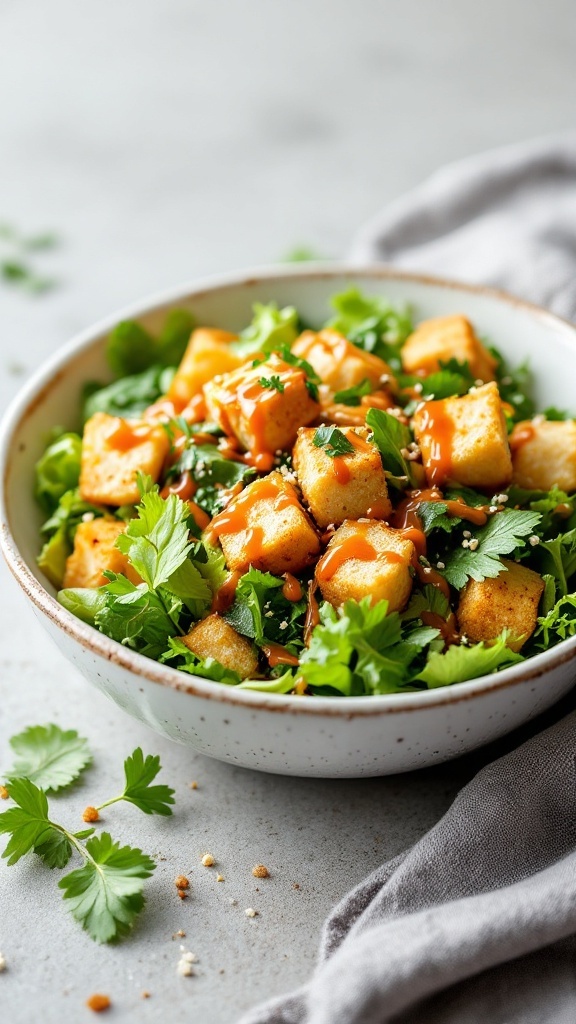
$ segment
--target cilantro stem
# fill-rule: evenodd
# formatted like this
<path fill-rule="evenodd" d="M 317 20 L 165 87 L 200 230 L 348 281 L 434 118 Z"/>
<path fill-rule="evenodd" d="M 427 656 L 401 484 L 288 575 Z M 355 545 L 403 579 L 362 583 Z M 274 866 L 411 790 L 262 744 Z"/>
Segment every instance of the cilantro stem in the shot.
<path fill-rule="evenodd" d="M 100 805 L 97 805 L 95 809 L 99 812 L 103 809 L 116 803 L 121 802 L 124 798 L 124 794 L 122 794 L 104 802 Z"/>

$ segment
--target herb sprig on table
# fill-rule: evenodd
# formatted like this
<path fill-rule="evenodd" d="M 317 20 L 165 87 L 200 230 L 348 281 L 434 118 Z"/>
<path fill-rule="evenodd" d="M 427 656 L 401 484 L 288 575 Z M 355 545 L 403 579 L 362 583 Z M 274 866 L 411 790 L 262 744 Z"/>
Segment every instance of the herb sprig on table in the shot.
<path fill-rule="evenodd" d="M 34 853 L 51 869 L 66 867 L 74 854 L 80 856 L 84 863 L 60 879 L 58 884 L 72 914 L 94 940 L 102 944 L 127 936 L 145 903 L 144 882 L 155 870 L 155 861 L 137 847 L 121 846 L 107 831 L 96 835 L 93 827 L 74 832 L 52 819 L 46 790 L 60 790 L 72 784 L 92 760 L 86 741 L 73 730 L 63 730 L 52 724 L 45 726 L 32 726 L 9 741 L 17 756 L 12 771 L 8 773 L 2 796 L 11 799 L 15 805 L 0 814 L 0 833 L 11 836 L 2 855 L 11 866 L 27 854 Z M 170 815 L 175 792 L 167 785 L 151 785 L 161 769 L 159 756 L 145 755 L 138 747 L 125 761 L 125 786 L 122 794 L 105 802 L 90 815 L 84 812 L 85 820 L 97 821 L 100 810 L 121 800 L 130 802 L 145 813 Z"/>

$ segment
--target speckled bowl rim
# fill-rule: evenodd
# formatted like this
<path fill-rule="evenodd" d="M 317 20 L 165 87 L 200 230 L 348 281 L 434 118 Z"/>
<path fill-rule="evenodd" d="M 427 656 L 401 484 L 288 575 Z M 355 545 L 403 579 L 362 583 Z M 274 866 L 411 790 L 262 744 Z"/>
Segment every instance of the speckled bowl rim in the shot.
<path fill-rule="evenodd" d="M 142 316 L 164 306 L 239 286 L 252 287 L 261 281 L 320 280 L 341 277 L 399 281 L 455 291 L 465 295 L 481 295 L 500 303 L 522 308 L 532 316 L 562 332 L 576 348 L 576 327 L 542 308 L 497 289 L 472 285 L 427 275 L 407 272 L 383 265 L 364 265 L 335 262 L 288 266 L 281 265 L 210 276 L 167 289 L 108 316 L 77 335 L 46 361 L 13 399 L 0 424 L 0 547 L 9 568 L 22 589 L 36 607 L 55 625 L 87 650 L 151 682 L 193 695 L 226 704 L 240 705 L 282 713 L 317 714 L 349 718 L 414 711 L 471 700 L 501 689 L 524 685 L 575 659 L 576 637 L 570 638 L 521 664 L 497 673 L 447 687 L 410 693 L 343 698 L 295 696 L 244 690 L 183 673 L 153 661 L 113 641 L 78 619 L 60 605 L 35 577 L 20 552 L 10 529 L 6 501 L 8 481 L 11 469 L 11 451 L 20 426 L 75 360 L 100 336 L 109 332 L 120 320 Z"/>

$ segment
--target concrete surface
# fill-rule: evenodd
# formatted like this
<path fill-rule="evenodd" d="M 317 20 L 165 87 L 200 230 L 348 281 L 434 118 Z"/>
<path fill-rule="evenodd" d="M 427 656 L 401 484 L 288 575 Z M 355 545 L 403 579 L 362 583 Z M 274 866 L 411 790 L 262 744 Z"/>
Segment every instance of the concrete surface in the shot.
<path fill-rule="evenodd" d="M 275 260 L 302 243 L 327 256 L 344 256 L 357 225 L 441 163 L 490 146 L 574 126 L 576 25 L 571 0 L 476 2 L 472 0 L 331 0 L 225 2 L 104 0 L 93 6 L 66 0 L 4 0 L 0 8 L 0 218 L 30 232 L 53 227 L 63 239 L 57 252 L 38 257 L 38 268 L 61 279 L 61 288 L 40 299 L 0 286 L 0 406 L 44 357 L 75 331 L 146 292 L 205 273 Z M 300 983 L 312 969 L 322 919 L 335 900 L 375 866 L 417 839 L 444 811 L 457 790 L 492 751 L 418 775 L 357 782 L 302 781 L 257 775 L 208 760 L 157 738 L 88 688 L 45 637 L 4 568 L 0 567 L 0 766 L 9 762 L 7 737 L 31 723 L 54 721 L 88 735 L 96 762 L 77 790 L 56 801 L 64 819 L 74 824 L 86 802 L 104 799 L 118 788 L 123 757 L 137 744 L 162 755 L 165 779 L 177 787 L 177 813 L 170 821 L 146 818 L 130 807 L 111 808 L 105 821 L 115 836 L 163 857 L 148 888 L 148 906 L 131 939 L 116 948 L 95 947 L 67 915 L 56 888 L 56 877 L 34 862 L 0 868 L 0 946 L 9 968 L 0 978 L 1 1018 L 8 1024 L 81 1022 L 92 1018 L 84 999 L 94 991 L 107 992 L 113 1001 L 112 1021 L 229 1024 L 249 1005 Z M 200 958 L 195 978 L 178 978 L 179 928 L 187 932 L 182 942 Z M 182 871 L 192 879 L 192 896 L 182 904 L 175 896 L 173 877 Z M 207 848 L 216 856 L 224 884 L 198 861 Z M 257 883 L 250 869 L 258 860 L 268 864 L 273 877 Z M 260 911 L 253 921 L 243 915 L 248 905 Z"/>

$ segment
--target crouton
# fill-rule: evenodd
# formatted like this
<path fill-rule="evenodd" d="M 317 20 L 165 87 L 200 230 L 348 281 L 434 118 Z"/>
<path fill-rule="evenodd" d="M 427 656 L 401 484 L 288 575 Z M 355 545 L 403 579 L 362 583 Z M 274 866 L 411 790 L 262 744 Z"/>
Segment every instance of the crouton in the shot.
<path fill-rule="evenodd" d="M 250 566 L 279 575 L 288 572 L 296 574 L 312 562 L 320 549 L 320 542 L 312 523 L 300 504 L 295 490 L 280 473 L 276 472 L 251 484 L 220 513 L 213 519 L 206 533 L 211 543 L 219 538 L 228 567 L 233 571 L 244 571 Z"/>
<path fill-rule="evenodd" d="M 201 393 L 203 386 L 215 376 L 233 371 L 241 366 L 243 360 L 230 348 L 230 343 L 237 340 L 237 336 L 224 330 L 203 327 L 193 331 L 182 360 L 168 392 L 168 398 L 173 401 L 176 407 L 181 409 L 195 396 Z"/>
<path fill-rule="evenodd" d="M 316 432 L 314 428 L 301 428 L 293 452 L 293 462 L 304 497 L 318 525 L 322 527 L 364 517 L 372 519 L 386 519 L 392 510 L 380 454 L 375 445 L 366 440 L 370 432 L 364 428 L 341 427 L 341 432 L 354 447 L 354 452 L 330 458 L 325 448 L 315 446 L 314 439 Z"/>
<path fill-rule="evenodd" d="M 506 645 L 514 651 L 518 652 L 536 629 L 539 602 L 544 589 L 544 581 L 539 574 L 521 564 L 502 558 L 502 563 L 507 571 L 503 571 L 495 578 L 486 578 L 480 582 L 470 579 L 461 592 L 457 612 L 459 629 L 471 642 L 493 641 L 506 629 L 511 632 Z"/>
<path fill-rule="evenodd" d="M 412 587 L 410 565 L 415 553 L 414 545 L 397 531 L 391 529 L 378 520 L 365 520 L 358 522 L 347 521 L 334 533 L 325 553 L 316 566 L 315 576 L 324 599 L 337 607 L 350 598 L 357 601 L 370 596 L 372 605 L 385 598 L 389 603 L 389 611 L 400 610 L 407 603 Z"/>
<path fill-rule="evenodd" d="M 513 468 L 512 482 L 522 488 L 547 491 L 555 485 L 567 492 L 576 491 L 576 424 L 575 420 L 559 421 L 542 421 L 536 420 L 517 424 L 510 438 Z"/>
<path fill-rule="evenodd" d="M 85 425 L 82 450 L 80 482 L 80 494 L 84 501 L 118 506 L 139 502 L 136 471 L 150 475 L 155 483 L 159 478 L 164 460 L 169 450 L 169 438 L 162 426 L 151 423 L 130 421 L 99 412 L 90 418 Z"/>
<path fill-rule="evenodd" d="M 204 386 L 208 416 L 220 425 L 226 433 L 234 435 L 245 449 L 253 454 L 259 469 L 270 469 L 273 463 L 270 456 L 279 449 L 286 450 L 291 448 L 296 438 L 298 428 L 309 423 L 317 417 L 320 407 L 308 391 L 305 371 L 286 362 L 273 353 L 264 361 L 254 366 L 252 361 L 234 372 L 217 377 Z M 258 461 L 259 454 L 264 460 Z"/>
<path fill-rule="evenodd" d="M 367 379 L 375 390 L 379 387 L 384 376 L 385 382 L 392 379 L 392 372 L 389 366 L 380 358 L 359 348 L 347 340 L 344 336 L 328 327 L 319 332 L 305 331 L 296 341 L 292 347 L 292 353 L 309 362 L 323 383 L 328 385 L 333 392 L 354 387 Z"/>
<path fill-rule="evenodd" d="M 75 533 L 73 553 L 67 559 L 62 588 L 96 588 L 109 582 L 103 575 L 104 570 L 124 575 L 136 585 L 142 582 L 139 575 L 128 562 L 128 558 L 115 546 L 118 536 L 124 532 L 126 524 L 114 519 L 96 518 L 90 521 L 80 523 Z"/>
<path fill-rule="evenodd" d="M 195 624 L 188 634 L 182 637 L 182 641 L 190 651 L 202 660 L 213 658 L 226 668 L 238 673 L 243 680 L 254 676 L 257 672 L 258 660 L 256 648 L 249 640 L 242 636 L 218 614 L 211 614 L 206 618 Z"/>
<path fill-rule="evenodd" d="M 428 484 L 440 486 L 449 481 L 493 492 L 508 485 L 512 477 L 512 464 L 501 400 L 496 383 L 492 382 L 475 389 L 463 396 L 422 403 L 413 416 L 412 427 L 420 447 Z"/>
<path fill-rule="evenodd" d="M 435 318 L 422 322 L 408 338 L 402 348 L 402 361 L 405 372 L 412 374 L 420 370 L 428 374 L 441 370 L 440 362 L 446 362 L 453 358 L 461 363 L 467 362 L 474 377 L 484 382 L 494 381 L 495 377 L 496 360 L 478 339 L 471 324 L 464 316 L 455 315 Z"/>

